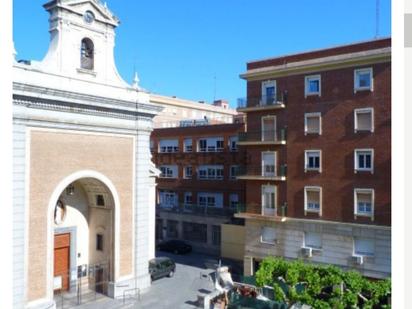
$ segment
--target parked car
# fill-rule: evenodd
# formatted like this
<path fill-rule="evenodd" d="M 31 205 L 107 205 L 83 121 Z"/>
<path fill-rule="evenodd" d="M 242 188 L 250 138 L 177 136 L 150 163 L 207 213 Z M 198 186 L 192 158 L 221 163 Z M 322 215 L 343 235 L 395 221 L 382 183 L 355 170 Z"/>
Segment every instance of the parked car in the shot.
<path fill-rule="evenodd" d="M 151 259 L 149 262 L 149 272 L 152 281 L 166 276 L 170 277 L 174 277 L 173 276 L 175 272 L 176 266 L 174 261 L 167 257 L 156 257 L 158 258 Z"/>
<path fill-rule="evenodd" d="M 180 240 L 168 240 L 157 245 L 157 249 L 162 251 L 166 251 L 171 252 L 175 254 L 183 254 L 190 253 L 192 250 L 192 246 Z"/>

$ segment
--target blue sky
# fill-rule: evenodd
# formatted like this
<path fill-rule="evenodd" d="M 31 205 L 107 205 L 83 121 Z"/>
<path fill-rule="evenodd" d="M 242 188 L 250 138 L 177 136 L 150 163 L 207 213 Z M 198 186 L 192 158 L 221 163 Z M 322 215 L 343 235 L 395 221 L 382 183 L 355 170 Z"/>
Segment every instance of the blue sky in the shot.
<path fill-rule="evenodd" d="M 237 98 L 246 96 L 246 83 L 238 77 L 244 70 L 247 61 L 371 39 L 375 37 L 375 10 L 376 0 L 290 0 L 286 1 L 268 0 L 180 0 L 170 1 L 128 0 L 107 0 L 108 6 L 121 21 L 116 33 L 115 59 L 119 72 L 126 81 L 132 81 L 134 66 L 138 72 L 142 86 L 152 92 L 189 99 L 210 101 L 221 98 L 229 99 L 231 106 L 235 107 Z M 41 60 L 47 51 L 49 39 L 48 28 L 48 14 L 41 5 L 47 1 L 31 0 L 14 0 L 14 41 L 18 59 Z M 379 36 L 390 36 L 391 15 L 390 0 L 380 0 Z"/>

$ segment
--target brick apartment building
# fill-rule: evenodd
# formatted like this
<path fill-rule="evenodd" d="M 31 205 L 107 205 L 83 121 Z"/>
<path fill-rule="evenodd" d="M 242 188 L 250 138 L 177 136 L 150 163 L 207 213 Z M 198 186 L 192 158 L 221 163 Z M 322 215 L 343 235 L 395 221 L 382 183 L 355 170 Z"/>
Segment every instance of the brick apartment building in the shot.
<path fill-rule="evenodd" d="M 196 251 L 216 254 L 220 254 L 221 232 L 221 224 L 233 221 L 233 215 L 238 205 L 244 202 L 244 181 L 236 179 L 238 168 L 245 163 L 243 154 L 237 147 L 238 134 L 244 131 L 244 125 L 243 121 L 227 124 L 211 124 L 201 120 L 182 120 L 179 127 L 171 128 L 158 128 L 153 131 L 151 137 L 151 149 L 154 163 L 161 172 L 161 176 L 157 179 L 156 228 L 156 234 L 157 240 L 168 239 L 182 239 L 191 244 Z"/>
<path fill-rule="evenodd" d="M 246 181 L 245 190 L 245 208 L 235 216 L 245 219 L 246 236 L 244 270 L 246 275 L 253 274 L 260 260 L 269 255 L 295 259 L 299 258 L 318 263 L 334 264 L 344 268 L 355 268 L 367 276 L 378 278 L 390 276 L 391 268 L 391 52 L 391 39 L 387 38 L 257 61 L 247 63 L 247 71 L 240 76 L 247 81 L 247 98 L 239 100 L 238 110 L 247 114 L 247 132 L 239 134 L 238 146 L 246 152 L 247 162 L 238 178 Z"/>

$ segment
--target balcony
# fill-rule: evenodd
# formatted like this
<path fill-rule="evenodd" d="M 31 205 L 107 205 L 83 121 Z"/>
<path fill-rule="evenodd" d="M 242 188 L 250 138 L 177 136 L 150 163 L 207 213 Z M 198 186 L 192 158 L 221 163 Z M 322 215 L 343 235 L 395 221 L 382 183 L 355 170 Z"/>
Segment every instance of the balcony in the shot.
<path fill-rule="evenodd" d="M 287 168 L 286 164 L 282 164 L 279 169 L 278 174 L 276 170 L 275 165 L 266 164 L 264 165 L 250 165 L 239 167 L 237 171 L 237 179 L 248 180 L 258 180 L 281 181 L 285 181 L 286 179 Z"/>
<path fill-rule="evenodd" d="M 160 204 L 156 207 L 158 211 L 167 212 L 178 214 L 187 215 L 210 216 L 219 217 L 231 217 L 235 213 L 236 209 L 228 207 L 219 207 L 195 204 L 178 204 L 173 206 L 169 205 L 165 206 Z"/>
<path fill-rule="evenodd" d="M 287 137 L 287 130 L 285 126 L 279 130 L 271 130 L 244 132 L 239 133 L 237 145 L 285 145 Z"/>
<path fill-rule="evenodd" d="M 282 109 L 286 107 L 287 101 L 287 91 L 283 91 L 271 96 L 250 97 L 244 98 L 239 98 L 238 101 L 237 110 L 240 112 L 258 111 L 263 110 Z"/>
<path fill-rule="evenodd" d="M 286 221 L 286 217 L 287 207 L 286 203 L 278 208 L 274 207 L 266 207 L 262 205 L 254 203 L 248 204 L 241 204 L 237 206 L 236 211 L 234 215 L 235 218 L 266 220 L 278 222 L 282 222 Z"/>

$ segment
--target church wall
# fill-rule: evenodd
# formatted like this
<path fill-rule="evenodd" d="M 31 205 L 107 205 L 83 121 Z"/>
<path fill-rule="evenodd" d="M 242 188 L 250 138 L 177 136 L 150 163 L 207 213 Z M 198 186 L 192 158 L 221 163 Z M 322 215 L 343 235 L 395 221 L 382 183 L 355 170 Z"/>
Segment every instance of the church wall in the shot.
<path fill-rule="evenodd" d="M 58 184 L 69 175 L 82 170 L 90 170 L 98 172 L 106 176 L 114 185 L 118 193 L 120 201 L 120 210 L 119 261 L 118 277 L 132 275 L 133 271 L 133 220 L 133 165 L 134 141 L 133 137 L 102 135 L 104 134 L 80 133 L 31 129 L 30 134 L 30 145 L 31 151 L 30 162 L 29 225 L 27 288 L 28 301 L 44 298 L 50 293 L 47 289 L 47 269 L 48 259 L 47 242 L 48 238 L 47 231 L 47 209 L 51 195 Z"/>

